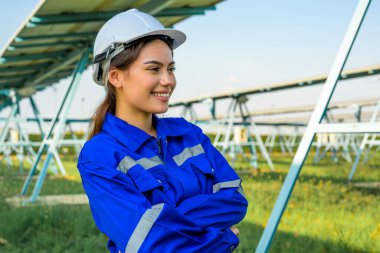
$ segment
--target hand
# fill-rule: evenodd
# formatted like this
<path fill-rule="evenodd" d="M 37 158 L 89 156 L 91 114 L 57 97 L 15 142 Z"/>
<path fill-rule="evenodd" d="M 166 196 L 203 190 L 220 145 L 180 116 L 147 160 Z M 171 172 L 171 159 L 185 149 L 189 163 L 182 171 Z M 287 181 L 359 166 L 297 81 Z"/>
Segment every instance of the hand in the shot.
<path fill-rule="evenodd" d="M 237 236 L 241 233 L 240 232 L 236 227 L 230 227 L 231 231 Z"/>

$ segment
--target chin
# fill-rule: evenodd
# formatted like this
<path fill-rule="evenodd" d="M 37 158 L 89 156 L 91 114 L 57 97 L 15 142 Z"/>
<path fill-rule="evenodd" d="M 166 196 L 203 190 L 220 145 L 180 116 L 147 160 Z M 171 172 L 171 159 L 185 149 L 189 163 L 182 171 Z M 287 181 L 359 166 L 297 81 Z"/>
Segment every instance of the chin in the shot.
<path fill-rule="evenodd" d="M 152 110 L 152 113 L 155 114 L 159 114 L 166 113 L 168 111 L 168 107 L 164 107 L 166 108 L 157 108 L 154 110 Z"/>

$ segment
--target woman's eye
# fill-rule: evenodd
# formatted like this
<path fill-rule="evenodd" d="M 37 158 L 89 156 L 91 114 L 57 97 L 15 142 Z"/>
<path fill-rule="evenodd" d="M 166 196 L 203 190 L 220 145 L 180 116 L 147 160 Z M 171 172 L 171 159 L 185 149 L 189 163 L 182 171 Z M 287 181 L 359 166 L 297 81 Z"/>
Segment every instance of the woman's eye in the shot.
<path fill-rule="evenodd" d="M 149 68 L 150 71 L 157 72 L 159 71 L 159 68 L 157 67 L 152 67 L 154 68 Z"/>
<path fill-rule="evenodd" d="M 169 70 L 171 72 L 173 72 L 177 69 L 174 67 L 170 67 Z"/>

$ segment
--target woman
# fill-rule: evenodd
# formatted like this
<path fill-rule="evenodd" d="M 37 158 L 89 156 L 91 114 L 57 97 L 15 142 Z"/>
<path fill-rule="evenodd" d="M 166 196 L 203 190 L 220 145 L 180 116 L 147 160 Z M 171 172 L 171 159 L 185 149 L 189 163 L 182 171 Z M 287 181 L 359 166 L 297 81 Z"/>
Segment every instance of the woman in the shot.
<path fill-rule="evenodd" d="M 111 252 L 231 252 L 238 244 L 237 229 L 232 227 L 242 220 L 246 214 L 247 202 L 242 191 L 240 179 L 218 151 L 212 145 L 208 137 L 202 133 L 201 129 L 181 118 L 159 118 L 154 115 L 168 111 L 168 101 L 176 86 L 174 71 L 173 50 L 185 41 L 185 35 L 179 31 L 165 28 L 152 16 L 133 9 L 117 15 L 109 20 L 100 30 L 94 43 L 94 68 L 93 77 L 95 82 L 106 87 L 107 95 L 95 113 L 91 134 L 80 154 L 78 166 L 96 225 L 109 239 L 108 247 Z"/>

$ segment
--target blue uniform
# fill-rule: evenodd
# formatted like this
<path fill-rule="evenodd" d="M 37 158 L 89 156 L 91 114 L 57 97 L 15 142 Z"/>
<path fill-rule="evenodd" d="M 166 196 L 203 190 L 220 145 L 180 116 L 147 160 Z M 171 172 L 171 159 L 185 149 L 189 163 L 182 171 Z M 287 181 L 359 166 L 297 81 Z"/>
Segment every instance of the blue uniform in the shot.
<path fill-rule="evenodd" d="M 220 153 L 212 145 L 209 139 L 200 128 L 181 118 L 161 118 L 153 117 L 153 123 L 157 131 L 157 139 L 107 112 L 102 130 L 84 145 L 79 158 L 78 166 L 82 179 L 83 186 L 88 196 L 93 217 L 97 226 L 109 239 L 108 247 L 111 253 L 154 252 L 166 253 L 171 252 L 214 252 L 231 252 L 240 242 L 229 228 L 243 219 L 248 205 L 241 186 L 241 180 Z"/>

